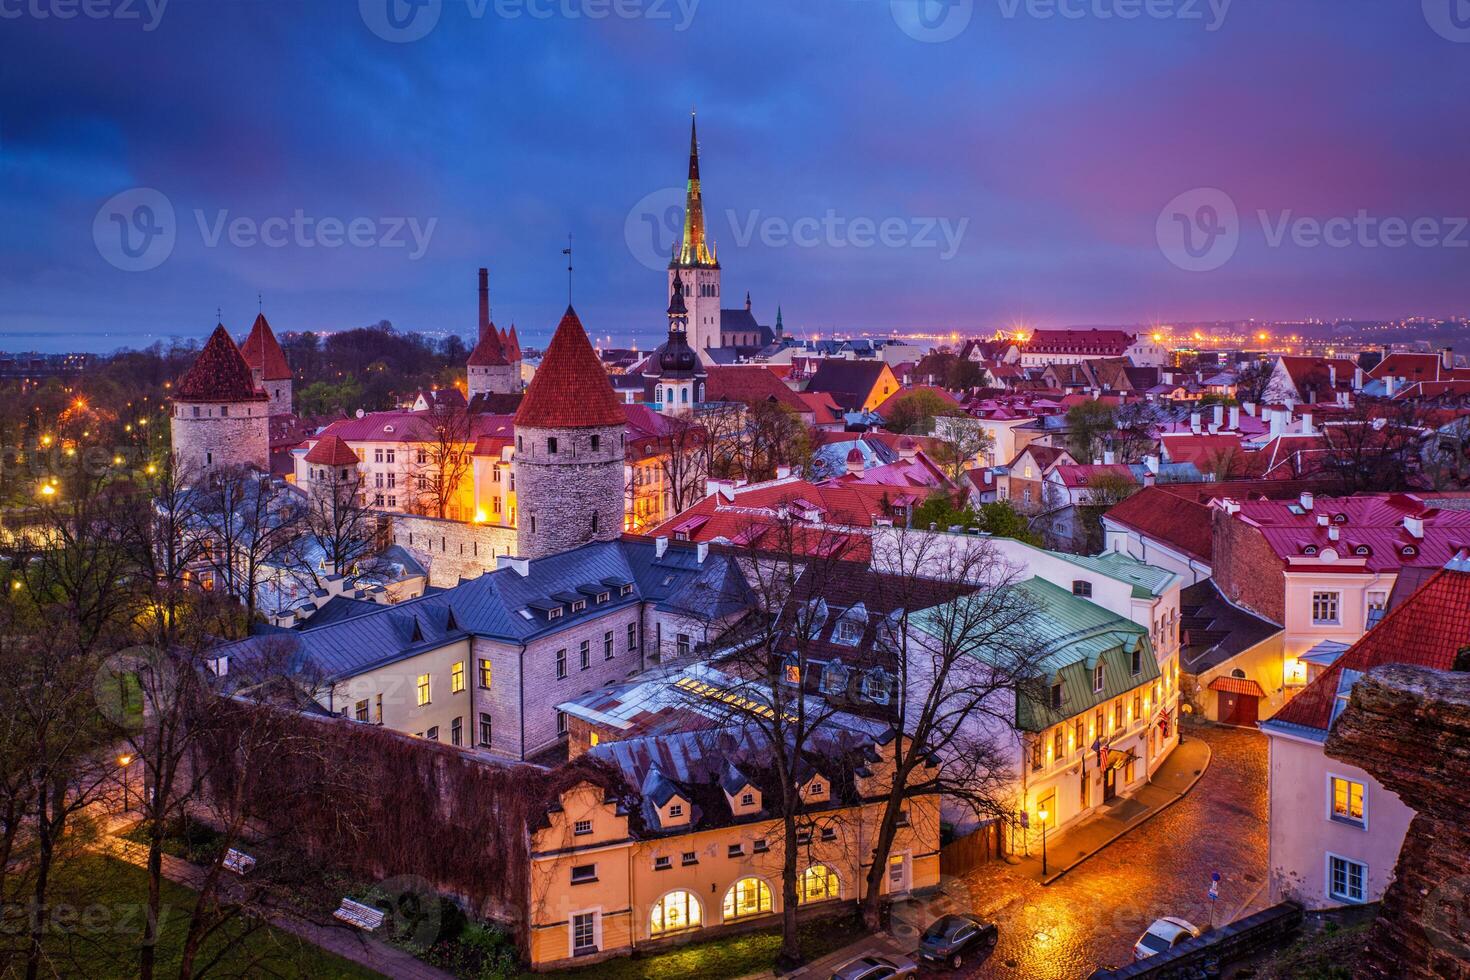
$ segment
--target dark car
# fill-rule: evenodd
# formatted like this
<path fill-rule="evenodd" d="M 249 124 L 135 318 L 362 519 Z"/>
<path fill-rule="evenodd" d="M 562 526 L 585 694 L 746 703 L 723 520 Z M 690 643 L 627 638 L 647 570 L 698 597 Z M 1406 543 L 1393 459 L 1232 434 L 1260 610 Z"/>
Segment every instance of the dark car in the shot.
<path fill-rule="evenodd" d="M 926 929 L 921 938 L 918 953 L 923 960 L 935 962 L 946 962 L 951 968 L 960 969 L 966 956 L 992 947 L 998 939 L 998 931 L 995 925 L 966 914 L 948 914 L 935 921 Z"/>

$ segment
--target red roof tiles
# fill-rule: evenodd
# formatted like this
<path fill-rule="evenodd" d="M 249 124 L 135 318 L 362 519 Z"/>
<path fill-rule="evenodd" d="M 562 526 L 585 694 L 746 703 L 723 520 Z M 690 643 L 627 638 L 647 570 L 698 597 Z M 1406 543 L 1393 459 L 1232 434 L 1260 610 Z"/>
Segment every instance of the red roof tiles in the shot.
<path fill-rule="evenodd" d="M 1387 664 L 1405 664 L 1449 671 L 1459 651 L 1470 645 L 1470 573 L 1462 561 L 1454 567 L 1440 570 L 1401 605 L 1391 610 L 1377 626 L 1368 632 L 1270 719 L 1325 730 L 1329 728 L 1344 669 L 1362 672 Z"/>
<path fill-rule="evenodd" d="M 359 462 L 355 453 L 342 438 L 334 434 L 328 434 L 319 439 L 306 455 L 304 460 L 308 463 L 332 467 L 347 466 L 354 466 Z"/>
<path fill-rule="evenodd" d="M 262 380 L 285 380 L 293 377 L 284 354 L 270 326 L 262 314 L 258 315 L 247 338 L 239 349 L 241 355 L 253 370 L 262 370 Z"/>
<path fill-rule="evenodd" d="M 1161 487 L 1150 487 L 1130 496 L 1108 510 L 1105 515 L 1107 520 L 1118 523 L 1188 556 L 1204 562 L 1212 561 L 1211 513 L 1205 504 L 1176 495 Z"/>
<path fill-rule="evenodd" d="M 503 342 L 504 337 L 491 321 L 481 326 L 477 344 L 466 362 L 471 366 L 502 366 L 509 363 Z"/>
<path fill-rule="evenodd" d="M 515 425 L 543 428 L 582 428 L 623 425 L 626 419 L 622 407 L 574 310 L 569 306 L 558 326 L 515 416 Z"/>
<path fill-rule="evenodd" d="M 1441 566 L 1470 545 L 1470 512 L 1433 509 L 1419 498 L 1409 494 L 1380 494 L 1338 498 L 1316 497 L 1310 511 L 1293 501 L 1250 501 L 1242 504 L 1234 518 L 1255 527 L 1266 542 L 1284 562 L 1292 557 L 1302 561 L 1330 550 L 1343 558 L 1362 558 L 1368 572 L 1394 572 L 1404 566 Z M 1405 528 L 1406 518 L 1423 522 L 1418 537 Z"/>
<path fill-rule="evenodd" d="M 256 389 L 249 366 L 223 325 L 218 324 L 193 364 L 175 388 L 175 400 L 186 402 L 216 402 L 265 401 L 268 397 L 263 391 Z"/>

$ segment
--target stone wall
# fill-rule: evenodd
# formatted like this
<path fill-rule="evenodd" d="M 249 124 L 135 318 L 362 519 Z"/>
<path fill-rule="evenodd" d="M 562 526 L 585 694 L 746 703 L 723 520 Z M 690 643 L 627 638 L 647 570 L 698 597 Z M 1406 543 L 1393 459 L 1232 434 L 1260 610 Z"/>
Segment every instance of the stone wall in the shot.
<path fill-rule="evenodd" d="M 515 529 L 495 525 L 466 523 L 418 515 L 391 514 L 391 543 L 405 547 L 429 572 L 429 585 L 436 587 L 448 588 L 458 584 L 461 578 L 474 578 L 495 568 L 497 557 L 514 553 L 516 545 Z"/>
<path fill-rule="evenodd" d="M 1399 665 L 1375 669 L 1354 687 L 1349 706 L 1339 718 L 1324 748 L 1328 756 L 1363 768 L 1417 812 L 1404 839 L 1393 883 L 1384 894 L 1381 911 L 1371 930 L 1364 955 L 1354 968 L 1357 976 L 1375 978 L 1470 978 L 1470 672 L 1447 672 Z"/>
<path fill-rule="evenodd" d="M 517 448 L 513 459 L 517 497 L 517 550 L 520 557 L 535 558 L 559 553 L 595 540 L 613 540 L 622 533 L 624 518 L 624 425 L 579 429 L 545 429 L 517 426 Z M 556 452 L 550 452 L 550 441 L 555 439 Z"/>
<path fill-rule="evenodd" d="M 174 406 L 170 421 L 172 447 L 183 472 L 196 472 L 213 467 L 249 465 L 269 471 L 269 448 L 268 405 L 264 401 L 219 404 L 179 403 Z M 199 417 L 192 415 L 195 409 L 199 410 Z"/>
<path fill-rule="evenodd" d="M 1211 511 L 1213 552 L 1211 564 L 1217 585 L 1228 599 L 1275 623 L 1285 623 L 1285 580 L 1281 560 L 1259 531 L 1230 514 L 1223 507 L 1212 507 Z"/>

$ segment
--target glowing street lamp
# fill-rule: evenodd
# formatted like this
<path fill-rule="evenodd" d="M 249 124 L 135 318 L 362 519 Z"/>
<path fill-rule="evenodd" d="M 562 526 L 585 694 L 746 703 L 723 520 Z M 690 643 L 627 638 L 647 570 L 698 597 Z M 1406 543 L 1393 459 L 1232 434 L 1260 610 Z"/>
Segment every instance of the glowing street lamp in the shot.
<path fill-rule="evenodd" d="M 1047 859 L 1047 822 L 1050 814 L 1048 808 L 1043 804 L 1038 809 L 1038 816 L 1041 822 L 1042 836 L 1042 851 L 1043 877 L 1044 879 L 1048 872 Z"/>
<path fill-rule="evenodd" d="M 129 798 L 128 794 L 129 784 L 129 767 L 133 760 L 133 756 L 125 753 L 118 756 L 117 763 L 121 771 L 121 778 L 123 793 L 123 809 L 125 813 L 129 808 Z"/>

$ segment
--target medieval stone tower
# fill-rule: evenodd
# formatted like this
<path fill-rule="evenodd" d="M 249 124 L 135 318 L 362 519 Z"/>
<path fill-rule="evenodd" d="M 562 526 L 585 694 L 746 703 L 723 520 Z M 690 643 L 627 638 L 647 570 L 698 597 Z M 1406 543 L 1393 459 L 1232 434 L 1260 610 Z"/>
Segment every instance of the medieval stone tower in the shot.
<path fill-rule="evenodd" d="M 564 551 L 595 540 L 613 540 L 622 533 L 624 512 L 624 439 L 626 416 L 574 310 L 569 305 L 515 414 L 515 450 L 512 463 L 518 499 L 517 544 L 520 557 L 536 558 Z"/>
<path fill-rule="evenodd" d="M 691 119 L 691 140 L 686 195 L 686 205 L 682 238 L 675 246 L 668 273 L 668 285 L 672 288 L 677 277 L 682 284 L 688 316 L 687 332 L 689 345 L 697 352 L 721 346 L 720 268 L 713 243 L 707 240 L 703 211 L 697 140 L 695 125 Z"/>
<path fill-rule="evenodd" d="M 248 465 L 269 472 L 269 429 L 270 401 L 266 392 L 256 387 L 250 367 L 223 325 L 218 325 L 192 366 L 175 387 L 171 420 L 172 447 L 181 473 L 190 478 L 223 466 Z"/>
<path fill-rule="evenodd" d="M 268 414 L 272 416 L 292 414 L 293 408 L 292 374 L 284 354 L 263 314 L 259 313 L 246 340 L 238 349 L 250 368 L 254 386 L 268 394 Z"/>
<path fill-rule="evenodd" d="M 478 341 L 467 361 L 467 399 L 472 402 L 478 395 L 499 394 L 510 394 L 521 390 L 519 346 L 507 335 L 496 328 L 490 317 L 488 281 L 488 270 L 482 267 L 479 271 L 479 308 Z"/>

